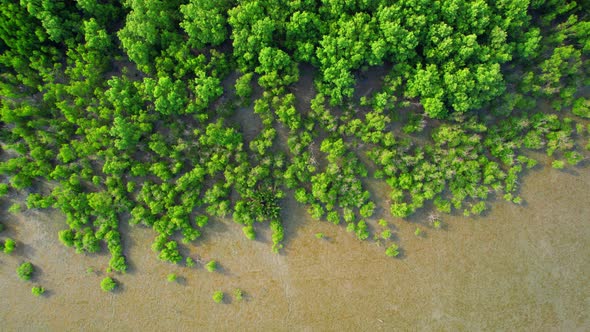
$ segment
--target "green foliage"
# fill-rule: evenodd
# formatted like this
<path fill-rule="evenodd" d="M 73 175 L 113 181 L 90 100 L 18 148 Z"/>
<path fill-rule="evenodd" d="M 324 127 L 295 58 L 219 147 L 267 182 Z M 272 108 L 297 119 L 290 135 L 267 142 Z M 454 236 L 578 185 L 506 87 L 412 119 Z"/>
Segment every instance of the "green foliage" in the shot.
<path fill-rule="evenodd" d="M 233 294 L 236 301 L 242 301 L 244 297 L 244 293 L 241 289 L 237 288 L 236 287 Z"/>
<path fill-rule="evenodd" d="M 0 183 L 0 197 L 3 197 L 7 195 L 9 189 L 9 185 L 5 183 Z"/>
<path fill-rule="evenodd" d="M 13 214 L 17 214 L 21 212 L 22 208 L 22 205 L 19 203 L 14 203 L 9 207 L 8 212 L 9 212 Z"/>
<path fill-rule="evenodd" d="M 209 272 L 214 272 L 218 269 L 218 265 L 216 261 L 212 260 L 205 264 L 206 271 L 207 270 Z"/>
<path fill-rule="evenodd" d="M 170 262 L 175 264 L 181 261 L 182 257 L 179 252 L 177 248 L 178 248 L 178 245 L 176 241 L 168 241 L 160 248 L 160 252 L 159 256 L 158 256 L 161 260 Z M 155 249 L 157 248 L 152 247 Z"/>
<path fill-rule="evenodd" d="M 414 235 L 419 237 L 422 236 L 423 233 L 421 229 L 417 227 L 414 232 Z"/>
<path fill-rule="evenodd" d="M 117 284 L 115 280 L 110 277 L 105 277 L 101 282 L 100 284 L 101 288 L 104 292 L 112 292 L 117 286 Z"/>
<path fill-rule="evenodd" d="M 3 248 L 4 253 L 9 254 L 10 254 L 15 250 L 16 246 L 16 241 L 10 238 L 7 238 L 4 243 L 4 250 Z"/>
<path fill-rule="evenodd" d="M 399 253 L 399 248 L 396 244 L 392 244 L 386 249 L 385 254 L 389 257 L 395 257 L 399 256 L 400 252 Z"/>
<path fill-rule="evenodd" d="M 222 291 L 218 290 L 213 293 L 212 298 L 215 303 L 221 303 L 224 299 L 224 293 Z"/>
<path fill-rule="evenodd" d="M 246 73 L 248 74 L 244 74 L 237 79 L 235 85 L 236 94 L 240 97 L 245 98 L 249 98 L 251 95 L 253 90 L 251 86 L 251 82 L 253 75 L 253 73 Z"/>
<path fill-rule="evenodd" d="M 186 261 L 186 266 L 190 268 L 193 267 L 194 267 L 195 263 L 193 259 L 190 257 L 186 257 L 185 263 Z"/>
<path fill-rule="evenodd" d="M 180 6 L 180 11 L 184 18 L 180 25 L 187 33 L 189 37 L 189 43 L 192 47 L 200 49 L 207 45 L 211 45 L 215 46 L 220 44 L 225 41 L 227 37 L 226 16 L 225 11 L 228 9 L 229 1 L 220 1 L 213 3 L 209 1 L 201 0 L 190 0 L 188 3 Z"/>
<path fill-rule="evenodd" d="M 358 239 L 361 240 L 366 240 L 369 236 L 368 227 L 365 221 L 359 221 L 356 226 L 355 231 L 356 234 Z"/>
<path fill-rule="evenodd" d="M 31 291 L 34 296 L 38 297 L 44 294 L 46 289 L 40 286 L 35 286 L 33 287 L 32 287 Z"/>
<path fill-rule="evenodd" d="M 482 201 L 475 204 L 471 207 L 471 213 L 475 215 L 479 215 L 484 211 L 486 210 L 486 206 L 485 202 Z"/>
<path fill-rule="evenodd" d="M 177 280 L 178 276 L 175 273 L 171 273 L 167 275 L 167 281 L 169 282 L 173 282 Z"/>
<path fill-rule="evenodd" d="M 22 280 L 26 281 L 30 280 L 35 270 L 33 265 L 29 262 L 24 262 L 17 268 L 16 272 L 18 277 Z"/>
<path fill-rule="evenodd" d="M 252 225 L 248 225 L 244 227 L 243 226 L 242 230 L 246 237 L 251 240 L 255 240 L 256 238 L 256 233 Z"/>
<path fill-rule="evenodd" d="M 324 234 L 320 232 L 321 233 L 316 233 L 315 236 L 317 239 L 321 239 L 325 238 L 325 235 Z"/>
<path fill-rule="evenodd" d="M 586 98 L 579 98 L 574 101 L 572 109 L 572 113 L 578 116 L 585 118 L 590 118 L 590 100 L 584 99 Z"/>
<path fill-rule="evenodd" d="M 271 236 L 273 244 L 272 248 L 273 252 L 278 253 L 278 252 L 283 246 L 281 243 L 284 238 L 284 229 L 280 221 L 276 220 L 272 220 L 270 223 L 270 227 L 272 232 Z"/>
<path fill-rule="evenodd" d="M 576 151 L 568 151 L 564 153 L 564 157 L 566 158 L 568 164 L 573 165 L 571 166 L 576 165 L 581 162 L 584 158 L 584 156 L 578 152 Z"/>
<path fill-rule="evenodd" d="M 558 169 L 563 169 L 565 166 L 565 162 L 562 160 L 554 160 L 551 165 L 552 165 L 553 168 Z"/>
<path fill-rule="evenodd" d="M 585 2 L 562 1 L 468 2 L 451 0 L 424 4 L 413 1 L 232 1 L 178 0 L 76 1 L 0 1 L 0 111 L 2 152 L 0 198 L 13 191 L 28 192 L 27 209 L 56 207 L 65 215 L 68 228 L 58 233 L 59 241 L 79 252 L 95 253 L 106 247 L 110 253 L 109 270 L 125 272 L 127 265 L 121 240 L 121 221 L 145 225 L 156 233 L 152 248 L 161 260 L 177 264 L 183 260 L 177 238 L 186 246 L 200 237 L 210 218 L 229 216 L 242 225 L 246 238 L 255 239 L 254 222 L 266 222 L 272 233 L 273 252 L 281 249 L 285 234 L 280 212 L 284 195 L 293 192 L 296 201 L 306 206 L 312 218 L 338 224 L 344 220 L 347 230 L 363 240 L 369 236 L 366 220 L 380 210 L 366 189 L 367 175 L 385 182 L 391 189 L 386 206 L 393 216 L 404 218 L 433 203 L 438 211 L 451 214 L 453 208 L 475 216 L 487 209 L 485 201 L 495 194 L 519 205 L 518 186 L 523 172 L 537 163 L 523 153 L 524 148 L 542 151 L 553 157 L 556 169 L 578 164 L 587 157 L 577 144 L 589 114 L 587 90 L 590 46 Z M 377 86 L 367 81 L 376 66 L 381 66 Z M 392 234 L 386 229 L 374 234 L 376 241 L 386 240 Z M 16 202 L 8 211 L 17 213 L 25 206 Z M 243 123 L 252 101 L 254 116 Z M 537 112 L 543 102 L 555 109 Z M 432 219 L 431 223 L 436 229 L 441 221 Z M 44 183 L 52 183 L 48 194 Z"/>

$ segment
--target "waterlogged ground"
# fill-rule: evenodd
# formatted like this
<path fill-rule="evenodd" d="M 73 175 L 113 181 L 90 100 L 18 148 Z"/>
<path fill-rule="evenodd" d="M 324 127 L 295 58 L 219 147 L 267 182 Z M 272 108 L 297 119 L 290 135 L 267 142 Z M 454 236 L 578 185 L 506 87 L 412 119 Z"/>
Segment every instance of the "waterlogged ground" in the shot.
<path fill-rule="evenodd" d="M 222 267 L 219 272 L 209 273 L 200 265 L 190 268 L 160 263 L 149 248 L 154 234 L 150 229 L 132 228 L 125 230 L 124 244 L 131 262 L 131 272 L 116 278 L 122 285 L 115 294 L 104 294 L 99 286 L 108 262 L 107 256 L 80 256 L 58 243 L 57 232 L 65 225 L 60 213 L 25 213 L 17 218 L 7 216 L 8 235 L 19 240 L 17 252 L 10 256 L 0 254 L 0 331 L 72 330 L 97 331 L 213 330 L 411 330 L 556 330 L 569 331 L 590 329 L 590 173 L 588 166 L 563 172 L 540 166 L 526 175 L 522 187 L 524 207 L 496 201 L 487 216 L 478 218 L 444 217 L 445 230 L 433 230 L 423 227 L 426 236 L 420 239 L 413 234 L 416 224 L 394 219 L 396 239 L 403 249 L 403 259 L 389 259 L 375 243 L 358 241 L 342 227 L 310 220 L 304 211 L 290 201 L 285 209 L 286 247 L 282 255 L 271 254 L 269 234 L 263 232 L 261 241 L 251 242 L 244 238 L 238 225 L 225 220 L 214 223 L 198 243 L 190 248 L 192 256 L 219 260 Z M 33 282 L 19 281 L 14 270 L 25 259 L 34 263 L 39 270 Z M 31 295 L 31 287 L 38 283 L 49 289 L 46 296 L 38 299 Z M 222 290 L 229 296 L 223 304 L 215 304 L 210 297 L 215 290 Z M 247 296 L 240 303 L 231 296 L 235 288 L 242 288 Z M 180 276 L 178 282 L 168 283 L 165 276 L 172 271 Z M 374 185 L 373 195 L 386 197 L 386 191 Z M 318 239 L 313 235 L 318 232 L 326 233 L 328 239 Z M 421 222 L 426 216 L 418 214 L 412 222 Z"/>

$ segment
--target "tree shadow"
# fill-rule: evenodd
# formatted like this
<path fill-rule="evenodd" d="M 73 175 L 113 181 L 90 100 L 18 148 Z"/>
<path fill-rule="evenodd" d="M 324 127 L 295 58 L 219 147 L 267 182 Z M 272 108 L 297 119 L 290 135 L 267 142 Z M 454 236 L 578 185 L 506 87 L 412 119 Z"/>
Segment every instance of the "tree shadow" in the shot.
<path fill-rule="evenodd" d="M 175 283 L 177 283 L 179 285 L 183 286 L 187 286 L 187 278 L 183 276 L 178 276 L 175 281 Z"/>
<path fill-rule="evenodd" d="M 126 288 L 125 284 L 121 283 L 120 281 L 113 277 L 112 279 L 116 282 L 116 287 L 109 293 L 116 294 L 120 294 L 124 292 L 125 292 Z"/>
<path fill-rule="evenodd" d="M 125 272 L 127 274 L 134 275 L 136 272 L 136 267 L 131 258 L 130 252 L 130 248 L 136 244 L 130 235 L 132 226 L 128 222 L 129 218 L 125 218 L 119 222 L 119 230 L 121 241 L 121 245 L 123 252 L 123 256 L 125 257 L 127 268 Z M 141 226 L 135 225 L 136 228 Z"/>
<path fill-rule="evenodd" d="M 283 248 L 278 252 L 282 255 L 286 255 L 287 253 L 285 249 L 298 234 L 298 230 L 309 217 L 302 205 L 295 200 L 294 196 L 294 192 L 290 190 L 286 190 L 286 194 L 281 203 L 281 217 L 284 237 L 282 241 Z"/>
<path fill-rule="evenodd" d="M 49 289 L 45 289 L 43 294 L 42 294 L 38 297 L 46 298 L 50 298 L 54 296 L 55 294 L 55 292 L 54 291 Z"/>

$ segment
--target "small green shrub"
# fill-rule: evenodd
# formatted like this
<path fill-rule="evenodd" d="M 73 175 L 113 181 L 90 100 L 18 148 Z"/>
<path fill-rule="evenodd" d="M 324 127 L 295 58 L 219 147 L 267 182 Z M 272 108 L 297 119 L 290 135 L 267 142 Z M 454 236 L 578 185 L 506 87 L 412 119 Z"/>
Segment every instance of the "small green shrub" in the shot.
<path fill-rule="evenodd" d="M 352 223 L 348 223 L 346 229 L 347 232 L 354 232 L 356 228 L 356 226 L 354 222 L 350 222 Z"/>
<path fill-rule="evenodd" d="M 0 183 L 0 197 L 1 197 L 5 196 L 8 192 L 9 188 L 8 184 L 4 183 Z"/>
<path fill-rule="evenodd" d="M 422 231 L 421 229 L 417 227 L 414 232 L 415 235 L 418 236 L 418 237 L 422 235 Z"/>
<path fill-rule="evenodd" d="M 252 225 L 248 225 L 244 227 L 243 226 L 242 230 L 244 234 L 247 238 L 251 240 L 255 240 L 256 238 L 256 233 Z"/>
<path fill-rule="evenodd" d="M 336 211 L 331 211 L 327 213 L 326 220 L 336 225 L 340 223 L 340 217 Z"/>
<path fill-rule="evenodd" d="M 9 254 L 10 254 L 14 251 L 16 246 L 16 242 L 12 239 L 11 238 L 7 238 L 4 244 L 4 250 L 3 248 L 4 253 Z"/>
<path fill-rule="evenodd" d="M 234 290 L 234 296 L 237 301 L 242 301 L 243 299 L 244 294 L 242 290 L 238 288 Z"/>
<path fill-rule="evenodd" d="M 358 239 L 362 240 L 366 240 L 369 236 L 368 228 L 366 222 L 364 221 L 359 221 L 357 224 L 356 229 L 355 231 Z"/>
<path fill-rule="evenodd" d="M 14 203 L 9 207 L 8 212 L 12 213 L 13 214 L 17 214 L 21 212 L 22 208 L 21 204 L 17 203 Z"/>
<path fill-rule="evenodd" d="M 189 267 L 189 268 L 194 266 L 195 264 L 194 260 L 190 257 L 186 257 L 186 266 Z"/>
<path fill-rule="evenodd" d="M 484 201 L 480 201 L 472 206 L 471 209 L 471 213 L 475 215 L 479 215 L 485 211 L 486 209 L 486 205 Z"/>
<path fill-rule="evenodd" d="M 102 290 L 106 292 L 112 292 L 117 286 L 117 284 L 115 280 L 110 277 L 105 277 L 101 282 L 101 284 L 100 285 Z"/>
<path fill-rule="evenodd" d="M 32 287 L 31 291 L 34 296 L 38 297 L 44 294 L 45 293 L 45 289 L 43 287 L 39 286 L 36 286 Z"/>
<path fill-rule="evenodd" d="M 392 244 L 386 249 L 385 254 L 389 257 L 397 257 L 399 254 L 399 248 L 396 244 Z"/>
<path fill-rule="evenodd" d="M 16 271 L 19 278 L 26 281 L 30 280 L 34 272 L 34 267 L 30 262 L 27 262 L 23 263 L 18 267 Z"/>
<path fill-rule="evenodd" d="M 205 266 L 206 270 L 210 272 L 213 272 L 217 270 L 218 266 L 216 261 L 212 260 L 213 261 L 209 261 Z"/>
<path fill-rule="evenodd" d="M 222 302 L 224 298 L 224 294 L 223 292 L 218 290 L 219 291 L 215 291 L 212 296 L 213 301 L 217 303 L 221 303 Z"/>
<path fill-rule="evenodd" d="M 584 159 L 583 155 L 575 151 L 568 151 L 564 153 L 564 155 L 567 161 L 567 163 L 573 166 L 577 165 L 579 163 Z"/>
<path fill-rule="evenodd" d="M 556 169 L 563 169 L 565 166 L 565 162 L 561 160 L 556 160 L 552 162 L 552 167 Z"/>
<path fill-rule="evenodd" d="M 392 232 L 388 229 L 385 230 L 381 232 L 381 237 L 383 240 L 387 240 L 391 238 L 392 234 Z"/>
<path fill-rule="evenodd" d="M 169 282 L 173 282 L 177 280 L 178 276 L 175 273 L 171 273 L 167 275 L 167 281 Z"/>
<path fill-rule="evenodd" d="M 322 239 L 326 236 L 324 234 L 320 232 L 321 233 L 316 233 L 315 236 L 317 239 Z"/>

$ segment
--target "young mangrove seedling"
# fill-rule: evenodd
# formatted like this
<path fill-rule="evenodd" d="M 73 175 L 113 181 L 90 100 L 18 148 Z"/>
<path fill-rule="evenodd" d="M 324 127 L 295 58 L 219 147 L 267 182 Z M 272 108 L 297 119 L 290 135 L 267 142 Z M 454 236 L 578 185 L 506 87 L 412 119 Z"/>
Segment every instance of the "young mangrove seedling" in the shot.
<path fill-rule="evenodd" d="M 194 260 L 190 257 L 186 257 L 185 263 L 186 261 L 186 266 L 189 267 L 189 268 L 194 266 L 195 264 Z"/>
<path fill-rule="evenodd" d="M 234 296 L 237 301 L 242 301 L 244 296 L 244 292 L 241 289 L 237 288 L 234 291 Z"/>
<path fill-rule="evenodd" d="M 115 280 L 110 277 L 105 277 L 101 282 L 101 284 L 100 285 L 102 290 L 106 292 L 112 292 L 117 286 L 117 284 Z"/>
<path fill-rule="evenodd" d="M 178 276 L 175 273 L 171 273 L 167 275 L 167 281 L 169 282 L 173 282 L 177 280 Z"/>
<path fill-rule="evenodd" d="M 39 286 L 36 286 L 32 287 L 31 291 L 34 296 L 38 297 L 44 294 L 45 293 L 45 289 L 43 287 Z"/>
<path fill-rule="evenodd" d="M 212 298 L 216 303 L 221 303 L 223 301 L 224 297 L 224 293 L 222 291 L 218 290 L 213 293 Z"/>
<path fill-rule="evenodd" d="M 392 244 L 386 249 L 385 254 L 389 257 L 397 257 L 399 254 L 399 248 L 395 243 L 393 244 Z"/>
<path fill-rule="evenodd" d="M 3 249 L 4 253 L 9 254 L 10 254 L 14 251 L 16 247 L 16 243 L 13 239 L 9 238 L 7 238 L 4 244 L 4 248 Z"/>
<path fill-rule="evenodd" d="M 419 237 L 422 235 L 422 230 L 418 227 L 417 227 L 414 232 L 415 235 Z"/>
<path fill-rule="evenodd" d="M 216 271 L 218 267 L 217 262 L 214 260 L 210 260 L 205 266 L 205 269 L 206 267 L 207 271 L 212 272 Z"/>
<path fill-rule="evenodd" d="M 16 273 L 17 271 L 17 276 L 22 280 L 26 281 L 30 280 L 33 274 L 34 270 L 34 266 L 29 262 L 24 262 L 17 268 Z"/>

